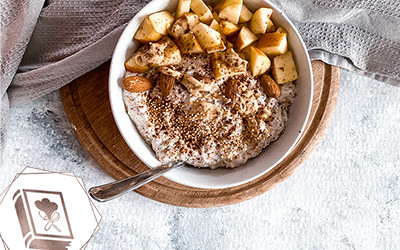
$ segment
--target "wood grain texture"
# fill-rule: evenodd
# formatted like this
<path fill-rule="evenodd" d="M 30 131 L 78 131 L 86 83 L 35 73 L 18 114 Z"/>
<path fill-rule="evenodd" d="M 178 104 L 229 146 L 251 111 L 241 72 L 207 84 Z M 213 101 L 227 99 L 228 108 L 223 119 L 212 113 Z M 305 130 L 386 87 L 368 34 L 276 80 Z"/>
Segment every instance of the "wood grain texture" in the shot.
<path fill-rule="evenodd" d="M 314 93 L 312 109 L 305 132 L 290 154 L 272 170 L 260 177 L 250 182 L 235 187 L 215 190 L 194 188 L 179 184 L 162 177 L 158 178 L 136 190 L 140 194 L 154 200 L 172 205 L 188 207 L 215 207 L 233 204 L 253 198 L 269 190 L 286 179 L 304 162 L 320 141 L 328 125 L 336 104 L 340 82 L 340 68 L 325 64 L 320 61 L 312 61 L 314 77 Z M 118 130 L 113 118 L 109 102 L 107 85 L 109 61 L 101 66 L 72 82 L 60 90 L 65 111 L 82 145 L 104 170 L 115 179 L 121 179 L 144 171 L 149 168 L 139 160 L 124 141 Z"/>

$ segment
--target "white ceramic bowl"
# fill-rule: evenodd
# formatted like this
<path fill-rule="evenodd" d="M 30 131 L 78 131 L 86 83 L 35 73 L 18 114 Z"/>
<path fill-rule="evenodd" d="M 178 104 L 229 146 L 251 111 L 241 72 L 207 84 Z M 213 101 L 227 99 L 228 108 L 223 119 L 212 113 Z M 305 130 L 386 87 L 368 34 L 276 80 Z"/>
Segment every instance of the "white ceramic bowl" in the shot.
<path fill-rule="evenodd" d="M 293 53 L 299 75 L 296 85 L 298 94 L 289 110 L 289 118 L 285 132 L 279 139 L 264 149 L 260 155 L 235 169 L 218 169 L 214 170 L 193 168 L 183 168 L 171 170 L 163 176 L 175 182 L 194 187 L 214 189 L 231 187 L 248 182 L 264 174 L 270 170 L 286 157 L 299 139 L 303 131 L 310 112 L 312 102 L 313 84 L 311 64 L 306 48 L 297 30 L 288 18 L 276 7 L 268 1 L 260 0 L 244 0 L 245 4 L 253 11 L 260 7 L 270 7 L 274 9 L 272 19 L 277 28 L 281 26 L 288 31 L 289 48 Z M 157 159 L 152 149 L 141 137 L 125 110 L 122 94 L 122 81 L 125 71 L 124 62 L 129 59 L 140 43 L 132 40 L 134 34 L 144 18 L 148 15 L 166 9 L 173 12 L 177 6 L 178 0 L 154 0 L 147 5 L 128 23 L 117 44 L 112 58 L 109 77 L 109 92 L 110 102 L 114 118 L 119 130 L 126 142 L 135 154 L 149 167 L 154 167 L 161 164 Z"/>

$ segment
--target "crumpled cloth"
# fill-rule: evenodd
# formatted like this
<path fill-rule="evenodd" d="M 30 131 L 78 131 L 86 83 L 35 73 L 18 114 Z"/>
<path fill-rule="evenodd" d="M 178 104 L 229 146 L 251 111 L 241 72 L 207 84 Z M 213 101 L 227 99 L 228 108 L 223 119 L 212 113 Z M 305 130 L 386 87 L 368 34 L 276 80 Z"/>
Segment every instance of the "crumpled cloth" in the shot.
<path fill-rule="evenodd" d="M 0 153 L 4 147 L 9 107 L 26 103 L 61 87 L 110 59 L 116 42 L 127 22 L 149 1 L 120 0 L 0 0 L 1 27 L 1 76 L 0 147 Z M 306 44 L 312 59 L 316 59 L 352 70 L 391 84 L 400 86 L 400 0 L 283 0 L 279 1 L 271 0 L 291 19 L 299 30 Z"/>

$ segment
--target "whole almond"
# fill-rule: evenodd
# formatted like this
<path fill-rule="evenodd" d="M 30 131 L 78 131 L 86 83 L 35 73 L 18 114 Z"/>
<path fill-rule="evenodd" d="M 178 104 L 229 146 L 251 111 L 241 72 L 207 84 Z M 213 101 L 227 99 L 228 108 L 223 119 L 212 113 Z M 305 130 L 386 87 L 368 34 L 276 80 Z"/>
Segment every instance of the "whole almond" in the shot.
<path fill-rule="evenodd" d="M 241 92 L 239 86 L 240 86 L 240 82 L 237 80 L 230 80 L 229 82 L 228 80 L 225 90 L 225 96 L 230 99 L 232 100 L 230 101 L 234 104 L 237 102 L 240 96 Z"/>
<path fill-rule="evenodd" d="M 261 76 L 261 84 L 263 88 L 267 95 L 273 98 L 278 98 L 281 94 L 280 88 L 278 85 L 269 75 L 265 74 Z"/>
<path fill-rule="evenodd" d="M 161 73 L 160 76 L 160 89 L 164 96 L 168 96 L 172 91 L 173 87 L 175 83 L 175 78 L 171 76 L 167 75 L 163 73 Z"/>
<path fill-rule="evenodd" d="M 143 92 L 149 90 L 153 87 L 153 85 L 152 81 L 145 77 L 139 76 L 130 76 L 123 79 L 123 88 L 130 92 L 137 92 L 135 93 Z"/>

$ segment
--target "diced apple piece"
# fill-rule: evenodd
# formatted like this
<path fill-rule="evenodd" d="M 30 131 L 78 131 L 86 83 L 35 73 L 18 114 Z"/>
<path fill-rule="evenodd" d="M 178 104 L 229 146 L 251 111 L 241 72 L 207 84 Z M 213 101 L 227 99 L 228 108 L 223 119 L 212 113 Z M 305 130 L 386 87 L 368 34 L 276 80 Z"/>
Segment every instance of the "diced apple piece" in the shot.
<path fill-rule="evenodd" d="M 231 76 L 241 74 L 246 72 L 247 70 L 247 61 L 242 59 L 232 48 L 222 52 L 217 52 L 212 54 L 211 61 L 213 71 L 216 78 Z"/>
<path fill-rule="evenodd" d="M 154 28 L 157 32 L 163 35 L 168 35 L 168 29 L 173 23 L 175 19 L 174 18 L 169 11 L 160 11 L 162 12 L 158 12 L 149 16 L 149 20 Z"/>
<path fill-rule="evenodd" d="M 199 17 L 197 14 L 191 12 L 189 13 L 185 13 L 184 15 L 189 25 L 189 27 L 190 29 L 200 22 Z"/>
<path fill-rule="evenodd" d="M 212 20 L 213 18 L 212 12 L 211 11 L 205 3 L 201 0 L 192 0 L 190 6 L 190 7 L 193 11 L 195 13 L 199 15 L 200 21 L 204 22 L 208 22 Z"/>
<path fill-rule="evenodd" d="M 138 65 L 136 61 L 134 56 L 133 55 L 126 63 L 125 61 L 125 66 L 126 70 L 127 70 L 134 73 L 143 73 L 148 71 L 151 68 L 145 65 L 144 66 Z"/>
<path fill-rule="evenodd" d="M 213 19 L 210 25 L 209 26 L 213 29 L 219 32 L 223 32 L 220 30 L 220 26 L 219 22 L 214 19 Z"/>
<path fill-rule="evenodd" d="M 182 60 L 180 51 L 179 49 L 174 42 L 171 41 L 164 51 L 164 59 L 160 64 L 159 66 L 164 66 L 180 64 Z"/>
<path fill-rule="evenodd" d="M 212 48 L 221 44 L 222 42 L 221 34 L 207 25 L 203 23 L 200 23 L 196 25 L 191 29 L 200 43 L 203 49 Z"/>
<path fill-rule="evenodd" d="M 237 33 L 240 29 L 238 25 L 226 20 L 221 20 L 220 25 L 221 30 L 223 34 L 227 36 L 231 36 Z"/>
<path fill-rule="evenodd" d="M 182 60 L 180 51 L 178 47 L 176 45 L 169 37 L 165 36 L 158 42 L 163 43 L 168 43 L 168 44 L 164 51 L 164 58 L 161 63 L 150 65 L 153 66 L 164 66 L 173 65 L 181 63 Z"/>
<path fill-rule="evenodd" d="M 268 22 L 266 30 L 267 34 L 269 32 L 275 32 L 275 27 L 271 19 L 269 19 Z"/>
<path fill-rule="evenodd" d="M 153 26 L 148 17 L 146 17 L 141 24 L 136 32 L 134 36 L 134 40 L 135 39 L 142 43 L 154 42 L 159 40 L 163 35 L 156 30 Z"/>
<path fill-rule="evenodd" d="M 283 27 L 279 27 L 275 32 L 276 33 L 280 33 L 288 35 L 288 33 Z"/>
<path fill-rule="evenodd" d="M 207 53 L 212 53 L 216 52 L 223 51 L 227 48 L 226 47 L 223 41 L 221 41 L 221 43 L 213 47 L 211 47 L 206 49 Z"/>
<path fill-rule="evenodd" d="M 251 31 L 255 34 L 262 34 L 266 33 L 267 28 L 270 17 L 272 14 L 273 10 L 270 8 L 266 8 L 262 7 L 264 8 L 259 8 L 253 15 L 250 24 Z"/>
<path fill-rule="evenodd" d="M 250 12 L 248 8 L 243 4 L 242 7 L 239 18 L 239 23 L 244 23 L 251 20 L 253 15 L 252 12 Z"/>
<path fill-rule="evenodd" d="M 277 84 L 282 84 L 287 83 L 295 80 L 298 79 L 298 75 L 291 51 L 289 51 L 285 53 L 285 54 L 274 57 L 272 65 L 272 75 Z"/>
<path fill-rule="evenodd" d="M 245 58 L 247 61 L 251 61 L 251 49 L 252 47 L 256 47 L 257 46 L 257 42 L 253 42 L 253 43 L 248 46 L 247 46 L 241 50 L 242 54 L 243 52 L 245 56 Z"/>
<path fill-rule="evenodd" d="M 219 18 L 222 19 L 227 20 L 235 24 L 238 24 L 241 11 L 242 10 L 243 0 L 226 0 L 221 7 L 219 13 Z"/>
<path fill-rule="evenodd" d="M 257 40 L 257 37 L 245 26 L 243 26 L 239 33 L 236 43 L 236 48 L 239 52 L 241 50 L 252 43 Z"/>
<path fill-rule="evenodd" d="M 250 69 L 253 75 L 254 76 L 258 76 L 263 74 L 268 71 L 271 65 L 271 61 L 269 59 L 262 51 L 257 48 L 253 47 L 251 47 L 251 56 Z"/>
<path fill-rule="evenodd" d="M 287 41 L 286 34 L 278 33 L 265 33 L 261 38 L 259 42 L 257 47 L 262 51 L 269 57 L 270 57 L 286 53 L 287 49 Z"/>
<path fill-rule="evenodd" d="M 191 0 L 179 0 L 175 15 L 176 18 L 178 18 L 182 16 L 186 13 L 190 12 L 190 8 Z"/>
<path fill-rule="evenodd" d="M 223 41 L 224 41 L 225 44 L 226 41 L 226 37 L 222 31 L 220 25 L 218 21 L 215 20 L 217 19 L 213 19 L 210 25 L 211 28 L 219 32 Z"/>
<path fill-rule="evenodd" d="M 176 41 L 179 48 L 182 54 L 186 54 L 193 53 L 191 54 L 203 53 L 205 52 L 202 48 L 200 44 L 196 38 L 193 32 L 189 32 L 183 35 Z"/>

